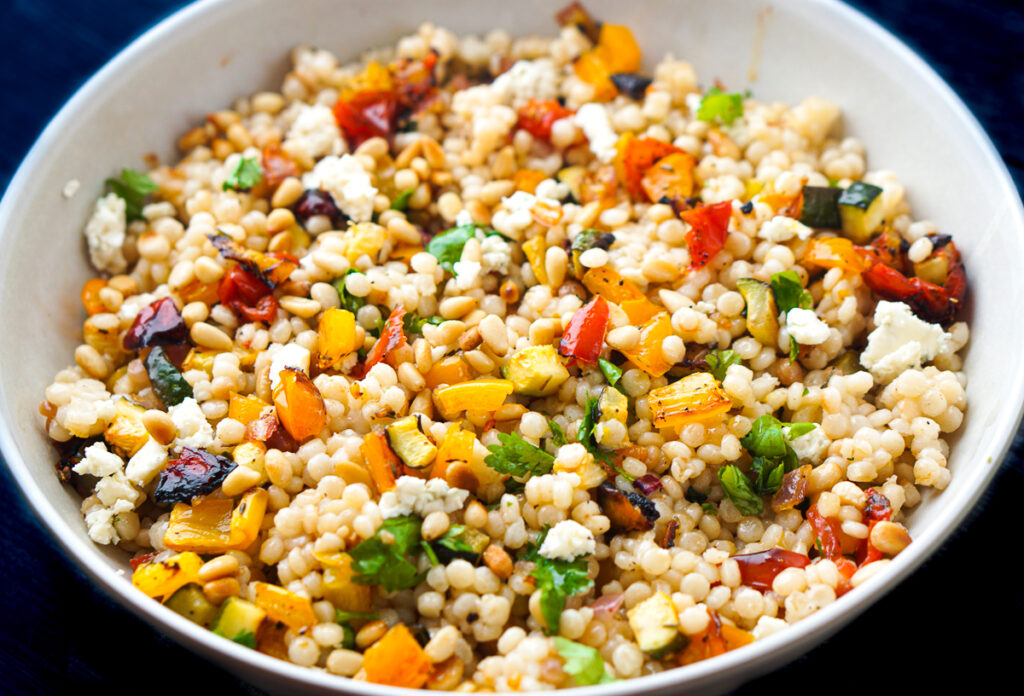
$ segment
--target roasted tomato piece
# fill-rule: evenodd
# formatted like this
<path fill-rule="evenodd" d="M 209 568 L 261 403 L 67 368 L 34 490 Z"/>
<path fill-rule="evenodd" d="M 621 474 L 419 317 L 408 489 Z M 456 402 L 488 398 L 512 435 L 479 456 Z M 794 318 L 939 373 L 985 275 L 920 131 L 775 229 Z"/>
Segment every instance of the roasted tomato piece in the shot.
<path fill-rule="evenodd" d="M 603 512 L 609 519 L 613 528 L 622 531 L 644 531 L 652 529 L 655 521 L 660 517 L 652 501 L 639 493 L 622 491 L 609 482 L 604 482 L 595 489 L 599 504 Z"/>
<path fill-rule="evenodd" d="M 785 474 L 778 490 L 774 495 L 771 502 L 772 511 L 779 512 L 793 508 L 805 499 L 809 485 L 808 477 L 812 469 L 811 465 L 803 465 Z"/>
<path fill-rule="evenodd" d="M 924 320 L 935 323 L 948 324 L 953 321 L 959 306 L 959 301 L 953 302 L 944 288 L 916 277 L 909 278 L 897 270 L 882 264 L 877 264 L 862 274 L 863 281 L 878 295 L 886 300 L 903 302 L 910 306 L 914 313 Z"/>
<path fill-rule="evenodd" d="M 169 463 L 160 474 L 153 496 L 154 501 L 161 504 L 180 503 L 190 503 L 194 497 L 209 494 L 222 484 L 225 478 L 237 465 L 226 458 L 212 454 L 204 450 L 184 447 L 177 459 Z"/>
<path fill-rule="evenodd" d="M 368 355 L 363 369 L 365 374 L 375 365 L 383 360 L 395 350 L 406 344 L 407 340 L 404 332 L 403 323 L 406 311 L 404 306 L 400 305 L 392 311 L 387 320 L 380 336 Z"/>
<path fill-rule="evenodd" d="M 326 423 L 326 411 L 323 398 L 319 390 L 304 372 L 296 369 L 288 368 L 280 372 L 280 381 L 272 393 L 277 416 L 285 430 L 296 440 L 300 442 L 311 436 L 319 433 Z"/>
<path fill-rule="evenodd" d="M 221 303 L 230 308 L 249 322 L 261 321 L 266 322 L 272 321 L 276 313 L 278 304 L 271 292 L 271 287 L 258 277 L 239 266 L 233 266 L 222 279 L 218 288 L 218 296 Z"/>
<path fill-rule="evenodd" d="M 556 121 L 571 116 L 574 112 L 561 105 L 558 101 L 553 99 L 547 100 L 529 99 L 518 111 L 518 120 L 517 127 L 527 131 L 535 137 L 545 140 L 549 140 L 551 135 L 551 126 Z"/>
<path fill-rule="evenodd" d="M 600 354 L 608 324 L 610 312 L 607 301 L 602 296 L 597 296 L 592 301 L 575 312 L 571 319 L 559 343 L 559 353 L 566 357 L 570 357 L 588 364 L 595 364 Z"/>
<path fill-rule="evenodd" d="M 822 557 L 834 561 L 842 557 L 842 546 L 840 536 L 840 522 L 834 518 L 824 518 L 817 510 L 815 505 L 811 505 L 806 512 L 806 518 L 815 533 L 817 540 L 816 544 Z"/>
<path fill-rule="evenodd" d="M 618 151 L 615 160 L 616 170 L 623 185 L 633 198 L 642 201 L 647 197 L 642 185 L 643 178 L 649 169 L 658 161 L 674 153 L 684 153 L 681 149 L 669 143 L 652 138 L 637 138 L 626 136 L 617 147 Z"/>
<path fill-rule="evenodd" d="M 732 201 L 726 201 L 716 204 L 698 207 L 681 213 L 680 217 L 692 226 L 685 236 L 691 259 L 691 269 L 699 269 L 708 263 L 724 247 L 728 234 L 728 226 L 732 212 Z"/>
<path fill-rule="evenodd" d="M 356 147 L 363 142 L 374 137 L 390 138 L 395 134 L 398 111 L 398 96 L 393 90 L 361 90 L 339 100 L 334 108 L 334 115 L 350 147 Z"/>
<path fill-rule="evenodd" d="M 179 345 L 188 342 L 189 331 L 174 301 L 168 297 L 156 301 L 140 310 L 131 326 L 124 336 L 123 345 L 126 351 L 135 351 L 155 345 Z"/>
<path fill-rule="evenodd" d="M 259 278 L 267 285 L 272 288 L 286 281 L 291 274 L 298 266 L 297 260 L 285 254 L 277 253 L 263 253 L 242 245 L 223 234 L 213 234 L 208 237 L 224 258 L 236 261 L 249 273 Z"/>
<path fill-rule="evenodd" d="M 810 558 L 806 555 L 779 548 L 773 548 L 763 552 L 733 556 L 740 569 L 743 584 L 748 585 L 763 592 L 770 589 L 774 578 L 783 570 L 790 567 L 803 568 L 810 564 Z"/>

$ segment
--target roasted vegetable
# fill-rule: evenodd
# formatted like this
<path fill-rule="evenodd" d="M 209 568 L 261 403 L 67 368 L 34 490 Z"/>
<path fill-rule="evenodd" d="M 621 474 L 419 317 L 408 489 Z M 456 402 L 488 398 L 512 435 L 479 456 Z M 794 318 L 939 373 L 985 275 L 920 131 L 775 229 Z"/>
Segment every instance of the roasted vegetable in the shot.
<path fill-rule="evenodd" d="M 291 368 L 286 368 L 280 372 L 280 380 L 273 392 L 273 398 L 278 418 L 286 431 L 299 442 L 319 433 L 326 423 L 326 412 L 323 398 L 318 389 L 303 371 Z"/>
<path fill-rule="evenodd" d="M 635 492 L 621 490 L 608 481 L 598 486 L 595 490 L 598 502 L 603 512 L 610 520 L 612 528 L 620 532 L 643 531 L 652 529 L 655 522 L 660 516 L 652 502 L 644 496 Z"/>
<path fill-rule="evenodd" d="M 686 647 L 688 640 L 684 633 L 680 632 L 678 616 L 672 598 L 664 592 L 659 591 L 635 606 L 627 612 L 629 625 L 632 630 L 638 647 L 653 659 L 661 659 L 679 651 Z"/>
<path fill-rule="evenodd" d="M 107 281 L 102 278 L 92 278 L 84 284 L 80 294 L 81 301 L 86 311 L 90 316 L 108 311 L 100 298 L 100 291 L 107 286 Z"/>
<path fill-rule="evenodd" d="M 559 354 L 589 364 L 595 364 L 602 348 L 607 329 L 610 311 L 606 300 L 600 295 L 574 313 L 559 342 Z"/>
<path fill-rule="evenodd" d="M 803 262 L 826 269 L 837 268 L 841 269 L 844 273 L 859 274 L 868 267 L 869 263 L 864 255 L 860 253 L 850 240 L 842 237 L 829 237 L 825 238 L 814 238 L 809 241 L 804 251 Z"/>
<path fill-rule="evenodd" d="M 191 551 L 202 554 L 222 553 L 231 547 L 231 519 L 234 505 L 232 499 L 216 499 L 207 497 L 197 500 L 194 504 L 178 503 L 173 508 L 167 529 L 162 540 L 163 544 L 170 549 L 181 551 Z"/>
<path fill-rule="evenodd" d="M 465 360 L 457 355 L 442 358 L 439 362 L 435 362 L 424 377 L 427 387 L 434 389 L 440 386 L 456 384 L 469 381 L 472 376 L 470 369 Z"/>
<path fill-rule="evenodd" d="M 778 490 L 774 493 L 771 503 L 771 507 L 774 512 L 780 512 L 794 507 L 805 501 L 809 486 L 808 477 L 812 467 L 806 464 L 784 474 Z"/>
<path fill-rule="evenodd" d="M 652 82 L 651 78 L 634 73 L 623 72 L 610 75 L 610 79 L 620 93 L 630 98 L 638 101 L 643 100 L 647 89 Z"/>
<path fill-rule="evenodd" d="M 357 584 L 353 580 L 355 574 L 352 568 L 353 559 L 349 554 L 342 552 L 335 553 L 328 557 L 314 552 L 314 555 L 324 568 L 323 573 L 323 596 L 334 605 L 336 609 L 347 612 L 370 612 L 373 607 L 373 587 Z"/>
<path fill-rule="evenodd" d="M 117 398 L 114 403 L 116 415 L 104 432 L 104 439 L 110 445 L 129 459 L 151 438 L 142 421 L 142 417 L 145 412 L 143 407 L 124 398 Z"/>
<path fill-rule="evenodd" d="M 652 413 L 654 426 L 658 428 L 670 427 L 677 428 L 687 424 L 706 420 L 725 413 L 732 407 L 732 402 L 714 377 L 709 372 L 696 372 L 664 387 L 653 389 L 648 396 L 648 403 Z"/>
<path fill-rule="evenodd" d="M 753 278 L 741 278 L 736 281 L 737 288 L 746 302 L 746 322 L 749 333 L 763 346 L 773 347 L 777 344 L 779 330 L 778 311 L 770 285 Z"/>
<path fill-rule="evenodd" d="M 628 27 L 604 23 L 600 25 L 599 38 L 595 46 L 582 54 L 574 61 L 574 71 L 581 80 L 594 86 L 594 100 L 605 101 L 614 98 L 617 92 L 616 87 L 610 78 L 612 74 L 636 72 L 640 67 L 641 51 Z"/>
<path fill-rule="evenodd" d="M 803 199 L 800 217 L 800 222 L 810 227 L 820 229 L 839 229 L 842 224 L 838 206 L 838 201 L 843 190 L 835 187 L 804 186 L 802 190 Z"/>
<path fill-rule="evenodd" d="M 842 224 L 843 233 L 855 243 L 862 244 L 868 242 L 881 223 L 884 212 L 882 201 L 882 189 L 862 181 L 853 183 L 841 192 L 837 202 Z"/>
<path fill-rule="evenodd" d="M 728 237 L 728 226 L 732 213 L 732 201 L 726 201 L 715 204 L 701 206 L 681 212 L 680 217 L 691 226 L 685 235 L 691 260 L 690 269 L 699 269 L 706 265 L 723 248 Z"/>
<path fill-rule="evenodd" d="M 514 391 L 514 385 L 511 381 L 503 379 L 492 379 L 482 378 L 443 387 L 435 390 L 434 394 L 441 408 L 445 413 L 452 414 L 467 410 L 474 411 L 496 411 L 504 402 L 506 397 Z"/>
<path fill-rule="evenodd" d="M 600 421 L 617 420 L 625 423 L 628 416 L 628 399 L 622 392 L 613 387 L 605 387 L 602 391 L 598 401 L 598 417 Z"/>
<path fill-rule="evenodd" d="M 295 260 L 283 254 L 260 252 L 242 245 L 223 234 L 208 235 L 211 242 L 218 250 L 224 258 L 233 260 L 239 263 L 247 273 L 258 278 L 265 284 L 272 288 L 284 282 L 299 265 Z"/>
<path fill-rule="evenodd" d="M 122 340 L 125 351 L 136 351 L 146 347 L 158 345 L 179 345 L 187 342 L 189 335 L 188 328 L 172 299 L 168 297 L 156 301 L 141 309 Z"/>
<path fill-rule="evenodd" d="M 304 190 L 292 207 L 295 217 L 304 225 L 311 217 L 318 216 L 329 218 L 334 225 L 340 227 L 348 218 L 338 207 L 331 194 L 324 190 L 308 188 Z"/>
<path fill-rule="evenodd" d="M 367 682 L 416 689 L 422 687 L 427 681 L 432 669 L 431 663 L 423 649 L 404 624 L 400 623 L 394 626 L 378 641 L 366 649 L 363 658 L 363 671 Z"/>
<path fill-rule="evenodd" d="M 299 631 L 310 628 L 319 622 L 313 610 L 311 601 L 282 587 L 264 582 L 253 582 L 251 586 L 254 592 L 254 603 L 266 612 L 266 616 L 271 620 L 285 624 L 294 631 Z"/>
<path fill-rule="evenodd" d="M 246 431 L 247 439 L 260 443 L 265 443 L 267 448 L 272 448 L 287 452 L 296 452 L 300 444 L 284 427 L 279 419 L 275 408 L 265 408 L 261 413 L 260 417 L 248 423 Z"/>
<path fill-rule="evenodd" d="M 615 238 L 612 233 L 591 229 L 586 229 L 581 231 L 573 238 L 571 246 L 571 257 L 574 275 L 579 279 L 583 276 L 584 270 L 579 260 L 582 253 L 592 248 L 597 248 L 608 250 L 615 243 Z"/>
<path fill-rule="evenodd" d="M 656 163 L 670 155 L 678 153 L 685 154 L 681 149 L 669 143 L 652 138 L 636 138 L 630 135 L 625 135 L 619 141 L 614 162 L 619 180 L 627 191 L 634 199 L 642 201 L 647 198 L 642 182 L 647 173 Z"/>
<path fill-rule="evenodd" d="M 181 615 L 197 624 L 209 628 L 218 614 L 218 607 L 209 601 L 198 584 L 190 583 L 177 590 L 166 602 L 166 606 Z"/>
<path fill-rule="evenodd" d="M 355 351 L 360 347 L 357 340 L 355 315 L 351 311 L 335 308 L 329 308 L 321 314 L 318 325 L 318 347 L 317 362 L 321 369 L 331 369 L 339 365 L 344 358 Z"/>
<path fill-rule="evenodd" d="M 437 453 L 437 448 L 424 433 L 420 415 L 411 415 L 395 421 L 387 426 L 385 430 L 388 442 L 391 448 L 406 466 L 416 469 L 425 468 L 433 464 Z"/>
<path fill-rule="evenodd" d="M 269 494 L 265 489 L 256 488 L 248 491 L 242 498 L 233 511 L 230 523 L 230 547 L 235 550 L 244 550 L 249 548 L 257 539 L 261 530 L 269 500 Z"/>
<path fill-rule="evenodd" d="M 186 399 L 193 397 L 193 391 L 191 386 L 170 359 L 162 346 L 154 346 L 149 352 L 144 361 L 145 366 L 154 392 L 166 408 L 177 405 Z"/>
<path fill-rule="evenodd" d="M 659 160 L 646 171 L 641 181 L 641 185 L 649 200 L 653 203 L 668 203 L 675 209 L 684 204 L 685 200 L 693 195 L 695 179 L 694 172 L 696 161 L 691 155 L 683 152 L 676 152 L 669 155 Z"/>
<path fill-rule="evenodd" d="M 404 330 L 404 316 L 406 312 L 404 306 L 400 305 L 393 309 L 385 323 L 380 335 L 367 357 L 363 370 L 365 375 L 375 365 L 384 360 L 393 352 L 407 343 L 407 339 Z"/>
<path fill-rule="evenodd" d="M 573 115 L 574 112 L 566 108 L 556 100 L 552 99 L 546 100 L 530 99 L 518 109 L 518 121 L 516 127 L 527 131 L 537 138 L 544 140 L 549 140 L 551 135 L 551 126 L 556 121 Z"/>
<path fill-rule="evenodd" d="M 534 276 L 539 284 L 547 285 L 549 281 L 546 269 L 546 253 L 547 247 L 545 235 L 541 234 L 530 238 L 522 243 L 522 249 L 524 254 L 527 258 Z"/>
<path fill-rule="evenodd" d="M 904 302 L 923 320 L 947 325 L 955 320 L 966 293 L 966 275 L 960 255 L 953 243 L 949 242 L 932 255 L 940 260 L 933 266 L 924 268 L 938 277 L 939 272 L 945 272 L 945 282 L 941 286 L 919 277 L 908 278 L 904 273 L 877 260 L 878 256 L 869 258 L 875 260 L 875 264 L 861 274 L 863 281 L 883 299 Z"/>
<path fill-rule="evenodd" d="M 754 639 L 750 633 L 729 624 L 723 623 L 715 611 L 709 611 L 711 618 L 706 629 L 697 635 L 688 637 L 689 641 L 686 647 L 676 658 L 676 662 L 680 667 L 717 656 L 751 643 Z"/>
<path fill-rule="evenodd" d="M 151 598 L 169 598 L 181 587 L 198 581 L 198 572 L 203 563 L 200 556 L 192 552 L 184 552 L 167 558 L 162 561 L 143 563 L 136 568 L 132 575 L 132 584 Z"/>
<path fill-rule="evenodd" d="M 235 468 L 236 464 L 223 457 L 212 454 L 204 450 L 187 447 L 183 447 L 177 459 L 171 462 L 161 471 L 153 497 L 154 501 L 161 504 L 176 503 L 190 503 L 192 498 L 208 494 L 220 486 L 227 474 Z"/>
<path fill-rule="evenodd" d="M 257 634 L 263 621 L 267 614 L 265 610 L 253 603 L 238 597 L 229 597 L 221 606 L 220 610 L 213 622 L 211 628 L 212 632 L 253 649 L 257 647 Z"/>
<path fill-rule="evenodd" d="M 395 467 L 399 464 L 399 460 L 388 444 L 386 436 L 382 433 L 374 431 L 366 434 L 360 447 L 360 451 L 369 470 L 375 486 L 380 494 L 395 488 L 396 483 L 395 476 Z"/>
<path fill-rule="evenodd" d="M 770 590 L 774 579 L 782 570 L 791 567 L 804 568 L 810 564 L 810 558 L 806 555 L 779 548 L 773 548 L 766 551 L 750 554 L 736 555 L 732 557 L 739 566 L 743 585 L 748 585 L 763 592 Z"/>
<path fill-rule="evenodd" d="M 555 393 L 569 377 L 569 373 L 551 344 L 536 346 L 529 346 L 518 351 L 511 356 L 502 367 L 502 376 L 513 383 L 515 393 L 530 396 L 549 396 Z"/>
<path fill-rule="evenodd" d="M 466 470 L 473 458 L 476 438 L 473 432 L 460 429 L 458 425 L 452 423 L 447 430 L 438 448 L 437 454 L 434 465 L 431 471 L 431 478 L 438 478 L 445 479 L 451 486 L 453 481 L 448 481 L 449 473 L 453 473 L 453 467 Z"/>
<path fill-rule="evenodd" d="M 621 351 L 625 356 L 638 367 L 652 376 L 662 376 L 673 366 L 665 360 L 662 346 L 664 339 L 673 334 L 670 316 L 665 312 L 661 312 L 644 323 L 640 328 L 640 340 L 634 348 Z"/>
<path fill-rule="evenodd" d="M 479 563 L 481 555 L 490 543 L 490 537 L 478 530 L 460 525 L 453 525 L 445 535 L 431 544 L 440 562 L 446 564 L 458 558 L 466 560 L 474 564 Z"/>

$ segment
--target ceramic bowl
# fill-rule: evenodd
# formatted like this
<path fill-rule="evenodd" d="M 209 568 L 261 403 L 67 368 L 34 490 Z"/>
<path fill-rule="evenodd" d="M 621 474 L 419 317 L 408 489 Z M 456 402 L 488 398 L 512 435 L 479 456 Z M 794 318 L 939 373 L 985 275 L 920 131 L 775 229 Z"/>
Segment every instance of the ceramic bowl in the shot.
<path fill-rule="evenodd" d="M 70 363 L 81 325 L 80 286 L 91 274 L 80 233 L 106 177 L 154 152 L 172 162 L 178 135 L 239 96 L 278 86 L 286 69 L 288 51 L 298 43 L 318 44 L 345 61 L 372 47 L 393 42 L 427 20 L 461 33 L 482 33 L 499 26 L 514 35 L 555 32 L 552 16 L 560 2 L 481 0 L 246 0 L 207 0 L 182 9 L 134 42 L 84 85 L 52 121 L 17 172 L 0 206 L 0 327 L 0 447 L 22 493 L 70 557 L 104 590 L 152 626 L 263 688 L 283 692 L 385 694 L 395 689 L 346 680 L 280 661 L 221 639 L 131 588 L 124 554 L 90 542 L 79 511 L 79 499 L 53 475 L 54 451 L 44 435 L 37 407 L 53 374 Z M 644 0 L 630 3 L 586 0 L 596 17 L 629 25 L 642 45 L 649 69 L 667 51 L 693 62 L 703 83 L 718 78 L 731 87 L 748 86 L 760 97 L 794 103 L 811 94 L 830 99 L 842 106 L 845 130 L 866 143 L 872 169 L 893 169 L 905 185 L 916 217 L 934 219 L 940 231 L 953 234 L 965 258 L 971 285 L 968 312 L 973 334 L 965 365 L 969 377 L 967 417 L 951 457 L 952 483 L 940 496 L 927 495 L 909 524 L 915 542 L 880 574 L 831 605 L 782 632 L 721 657 L 658 675 L 587 689 L 608 694 L 674 691 L 717 693 L 778 666 L 827 638 L 919 566 L 963 519 L 994 474 L 1018 425 L 1024 400 L 1024 362 L 1006 360 L 1006 346 L 1024 345 L 1024 322 L 1006 321 L 1008 300 L 1024 293 L 1024 225 L 1020 201 L 994 148 L 968 110 L 930 68 L 900 42 L 860 14 L 835 1 L 775 0 L 769 4 L 747 0 Z M 76 197 L 64 199 L 61 188 L 72 178 L 83 184 Z"/>

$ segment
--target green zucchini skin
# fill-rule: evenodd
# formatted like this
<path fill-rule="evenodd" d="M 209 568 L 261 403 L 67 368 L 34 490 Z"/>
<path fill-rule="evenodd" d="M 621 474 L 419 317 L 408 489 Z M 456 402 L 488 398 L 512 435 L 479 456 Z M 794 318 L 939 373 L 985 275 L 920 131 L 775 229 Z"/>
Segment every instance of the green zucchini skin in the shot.
<path fill-rule="evenodd" d="M 803 201 L 800 221 L 810 227 L 820 229 L 841 229 L 842 222 L 838 206 L 838 202 L 843 190 L 836 187 L 804 186 L 802 190 L 803 194 Z"/>
<path fill-rule="evenodd" d="M 193 389 L 180 372 L 171 361 L 166 352 L 161 346 L 156 346 L 151 349 L 144 362 L 153 390 L 167 409 L 179 404 L 186 399 L 194 396 Z"/>
<path fill-rule="evenodd" d="M 838 208 L 842 223 L 843 234 L 857 244 L 866 244 L 872 237 L 882 222 L 883 215 L 882 196 L 882 189 L 862 181 L 853 183 L 839 195 Z"/>

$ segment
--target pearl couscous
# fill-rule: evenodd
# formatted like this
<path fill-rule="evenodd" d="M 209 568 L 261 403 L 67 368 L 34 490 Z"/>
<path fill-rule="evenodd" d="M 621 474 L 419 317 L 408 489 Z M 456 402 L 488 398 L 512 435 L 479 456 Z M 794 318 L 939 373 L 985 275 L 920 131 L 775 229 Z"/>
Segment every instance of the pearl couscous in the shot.
<path fill-rule="evenodd" d="M 640 47 L 626 26 L 597 22 L 575 3 L 558 14 L 562 29 L 555 37 L 458 36 L 433 24 L 349 64 L 316 47 L 298 47 L 280 90 L 245 96 L 180 137 L 181 160 L 110 179 L 83 231 L 98 275 L 83 287 L 84 341 L 44 394 L 45 429 L 61 450 L 58 474 L 83 495 L 82 511 L 90 538 L 130 553 L 134 587 L 227 639 L 305 667 L 369 682 L 458 691 L 533 691 L 638 677 L 708 659 L 783 629 L 833 602 L 883 568 L 912 541 L 904 523 L 926 488 L 943 489 L 950 483 L 948 436 L 960 428 L 966 404 L 961 356 L 969 329 L 955 318 L 967 283 L 956 245 L 930 222 L 913 218 L 896 174 L 870 168 L 861 142 L 839 134 L 839 106 L 812 96 L 793 107 L 699 82 L 690 64 L 669 54 L 643 74 Z"/>

